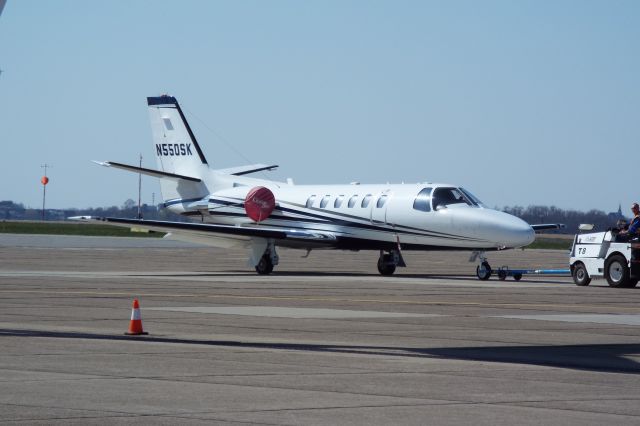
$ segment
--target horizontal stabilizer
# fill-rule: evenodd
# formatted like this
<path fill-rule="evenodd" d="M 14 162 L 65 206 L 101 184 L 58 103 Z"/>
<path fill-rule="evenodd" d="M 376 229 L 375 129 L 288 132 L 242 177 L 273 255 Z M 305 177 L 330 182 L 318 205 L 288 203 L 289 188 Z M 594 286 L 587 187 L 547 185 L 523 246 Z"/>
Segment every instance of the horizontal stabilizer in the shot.
<path fill-rule="evenodd" d="M 278 165 L 252 164 L 254 165 L 249 165 L 229 168 L 223 169 L 218 169 L 215 171 L 224 174 L 239 176 L 258 172 L 268 170 L 270 171 L 278 168 Z"/>
<path fill-rule="evenodd" d="M 133 172 L 156 177 L 161 178 L 165 178 L 180 179 L 189 181 L 194 182 L 201 182 L 201 179 L 193 177 L 182 175 L 165 172 L 157 170 L 133 166 L 115 162 L 103 162 L 95 161 L 93 162 L 102 166 L 117 168 Z"/>
<path fill-rule="evenodd" d="M 554 224 L 538 224 L 530 225 L 534 230 L 535 231 L 545 230 L 554 229 L 564 229 L 565 225 L 563 224 L 558 223 Z"/>

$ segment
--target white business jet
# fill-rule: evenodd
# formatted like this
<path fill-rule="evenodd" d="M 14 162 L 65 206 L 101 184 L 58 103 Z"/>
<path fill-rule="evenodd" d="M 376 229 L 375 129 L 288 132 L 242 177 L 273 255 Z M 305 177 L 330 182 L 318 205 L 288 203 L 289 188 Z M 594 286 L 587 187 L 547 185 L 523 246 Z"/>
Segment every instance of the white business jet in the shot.
<path fill-rule="evenodd" d="M 434 183 L 398 184 L 294 185 L 292 181 L 280 182 L 246 176 L 259 171 L 272 170 L 278 166 L 258 164 L 227 169 L 211 169 L 176 99 L 167 95 L 147 98 L 158 169 L 149 169 L 113 162 L 97 162 L 104 166 L 118 168 L 159 178 L 165 207 L 176 213 L 197 219 L 191 223 L 115 218 L 75 217 L 79 220 L 94 220 L 114 225 L 131 226 L 166 232 L 171 238 L 220 247 L 245 246 L 250 249 L 249 263 L 260 274 L 269 274 L 278 263 L 277 246 L 307 250 L 307 255 L 312 249 L 379 250 L 378 271 L 383 275 L 392 275 L 398 267 L 405 267 L 402 250 L 468 250 L 473 252 L 472 259 L 479 259 L 477 270 L 478 279 L 487 280 L 492 272 L 484 252 L 525 246 L 534 241 L 534 230 L 556 228 L 556 224 L 530 225 L 518 218 L 486 207 L 466 189 L 455 185 Z"/>

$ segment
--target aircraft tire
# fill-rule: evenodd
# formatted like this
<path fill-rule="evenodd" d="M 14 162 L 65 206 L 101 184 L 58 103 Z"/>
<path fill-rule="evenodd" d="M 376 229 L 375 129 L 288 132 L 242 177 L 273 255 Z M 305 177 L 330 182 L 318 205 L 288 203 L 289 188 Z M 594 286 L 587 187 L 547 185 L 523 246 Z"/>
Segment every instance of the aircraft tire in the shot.
<path fill-rule="evenodd" d="M 488 262 L 485 261 L 481 263 L 483 264 L 477 266 L 476 272 L 478 279 L 484 281 L 488 280 L 491 276 L 492 272 L 492 270 Z"/>
<path fill-rule="evenodd" d="M 584 264 L 580 262 L 577 262 L 574 267 L 572 272 L 572 276 L 574 283 L 578 286 L 587 286 L 591 283 L 591 278 L 588 274 L 586 268 Z"/>
<path fill-rule="evenodd" d="M 255 267 L 256 272 L 260 275 L 267 275 L 273 272 L 274 266 L 269 255 L 263 255 L 259 262 Z"/>
<path fill-rule="evenodd" d="M 388 263 L 386 260 L 389 255 L 385 255 L 383 258 L 379 258 L 378 260 L 377 267 L 380 274 L 384 276 L 388 276 L 392 275 L 395 271 L 397 266 L 392 263 Z"/>
<path fill-rule="evenodd" d="M 605 276 L 609 285 L 610 286 L 616 288 L 624 288 L 630 286 L 630 272 L 625 257 L 619 254 L 615 254 L 608 259 L 605 264 Z"/>

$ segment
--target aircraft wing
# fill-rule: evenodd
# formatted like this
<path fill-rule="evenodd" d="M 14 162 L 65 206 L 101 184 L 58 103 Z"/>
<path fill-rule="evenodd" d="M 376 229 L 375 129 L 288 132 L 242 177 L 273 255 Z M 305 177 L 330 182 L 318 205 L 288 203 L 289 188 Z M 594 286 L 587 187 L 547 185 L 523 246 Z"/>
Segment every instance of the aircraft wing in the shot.
<path fill-rule="evenodd" d="M 179 222 L 101 217 L 87 216 L 77 216 L 68 218 L 71 220 L 106 224 L 127 227 L 134 227 L 183 236 L 194 241 L 205 242 L 204 238 L 217 238 L 249 241 L 253 238 L 264 238 L 294 242 L 309 242 L 330 245 L 336 241 L 336 237 L 333 233 L 269 227 L 256 225 L 248 226 L 241 226 L 184 222 Z"/>
<path fill-rule="evenodd" d="M 545 230 L 554 229 L 561 229 L 566 228 L 564 224 L 557 223 L 555 224 L 536 224 L 530 225 L 534 230 L 535 231 Z"/>

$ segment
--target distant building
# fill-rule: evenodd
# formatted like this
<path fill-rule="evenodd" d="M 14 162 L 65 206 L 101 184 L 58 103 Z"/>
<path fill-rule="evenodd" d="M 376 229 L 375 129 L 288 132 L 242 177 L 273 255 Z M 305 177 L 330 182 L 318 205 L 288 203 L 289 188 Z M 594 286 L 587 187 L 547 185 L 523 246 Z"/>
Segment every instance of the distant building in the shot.
<path fill-rule="evenodd" d="M 608 213 L 608 217 L 611 221 L 612 223 L 622 219 L 624 220 L 628 220 L 627 219 L 623 214 L 622 215 L 621 204 L 619 204 L 619 208 L 617 212 L 612 212 Z"/>

